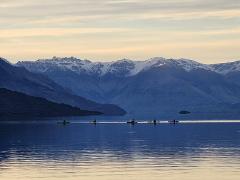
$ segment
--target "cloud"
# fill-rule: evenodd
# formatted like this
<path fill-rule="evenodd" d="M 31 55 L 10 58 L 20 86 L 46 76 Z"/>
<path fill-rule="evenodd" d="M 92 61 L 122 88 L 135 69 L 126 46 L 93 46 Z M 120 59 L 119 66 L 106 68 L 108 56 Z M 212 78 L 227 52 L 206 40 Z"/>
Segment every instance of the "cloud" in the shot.
<path fill-rule="evenodd" d="M 240 48 L 236 42 L 240 36 L 239 28 L 240 20 L 240 0 L 133 0 L 43 0 L 39 1 L 35 0 L 0 0 L 0 24 L 1 54 L 14 54 L 25 57 L 41 55 L 58 55 L 65 54 L 74 55 L 83 54 L 92 57 L 105 57 L 111 58 L 129 53 L 133 57 L 158 56 L 157 52 L 164 55 L 177 56 L 182 55 L 194 57 L 203 56 L 194 50 L 189 51 L 190 47 L 199 48 L 204 49 L 198 51 L 204 52 L 206 60 L 212 59 L 213 55 L 212 50 L 215 45 L 214 51 L 220 50 L 221 54 L 225 53 L 225 57 L 235 57 L 239 54 Z M 21 46 L 21 51 L 16 50 L 18 46 Z M 231 46 L 231 41 L 235 46 Z M 223 44 L 228 44 L 228 48 Z M 65 48 L 57 48 L 59 46 Z"/>
<path fill-rule="evenodd" d="M 39 1 L 33 0 L 7 0 L 9 1 L 2 0 L 0 3 L 0 28 L 37 28 L 74 27 L 131 27 L 135 26 L 142 27 L 147 26 L 149 22 L 153 22 L 154 21 L 158 28 L 164 27 L 166 22 L 182 21 L 186 21 L 183 27 L 189 23 L 193 26 L 200 25 L 206 21 L 215 20 L 215 24 L 210 24 L 211 27 L 219 25 L 230 24 L 229 22 L 225 23 L 224 21 L 232 21 L 239 22 L 240 16 L 240 1 L 230 0 L 213 0 L 209 1 L 205 0 L 167 0 L 169 1 L 161 0 L 87 0 L 89 1 L 83 0 L 43 0 Z M 209 26 L 207 23 L 205 27 Z"/>
<path fill-rule="evenodd" d="M 21 17 L 29 17 L 30 15 L 38 17 L 39 16 L 45 17 L 68 16 L 92 16 L 123 15 L 127 15 L 134 14 L 132 15 L 147 13 L 155 13 L 163 15 L 165 14 L 188 13 L 200 12 L 204 14 L 207 13 L 222 11 L 235 11 L 239 10 L 240 6 L 240 0 L 213 0 L 209 1 L 205 0 L 167 0 L 169 1 L 161 0 L 100 0 L 102 1 L 96 0 L 64 0 L 60 1 L 54 0 L 43 0 L 39 1 L 33 0 L 22 0 L 21 2 L 17 0 L 10 0 L 8 1 L 1 1 L 0 5 L 1 11 L 0 13 L 1 17 L 14 17 L 17 15 Z M 11 13 L 8 11 L 11 10 Z"/>
<path fill-rule="evenodd" d="M 51 36 L 70 36 L 82 34 L 93 34 L 112 33 L 117 33 L 129 31 L 129 29 L 121 28 L 29 28 L 27 29 L 6 29 L 0 30 L 0 38 L 19 38 L 32 37 Z"/>

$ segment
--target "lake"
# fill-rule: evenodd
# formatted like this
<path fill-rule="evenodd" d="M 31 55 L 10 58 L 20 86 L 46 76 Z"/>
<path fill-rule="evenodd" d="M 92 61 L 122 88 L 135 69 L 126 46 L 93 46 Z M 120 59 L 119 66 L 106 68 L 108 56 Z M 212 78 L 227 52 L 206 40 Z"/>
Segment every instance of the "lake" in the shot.
<path fill-rule="evenodd" d="M 179 180 L 240 180 L 240 121 L 224 122 L 226 121 L 209 121 L 198 123 L 192 121 L 175 125 L 163 123 L 157 125 L 140 123 L 133 126 L 125 123 L 100 123 L 95 125 L 86 123 L 81 123 L 76 120 L 72 123 L 67 125 L 57 124 L 56 121 L 29 121 L 21 123 L 16 121 L 0 123 L 0 180 L 25 180 L 40 179 L 53 180 L 57 179 L 84 180 Z"/>

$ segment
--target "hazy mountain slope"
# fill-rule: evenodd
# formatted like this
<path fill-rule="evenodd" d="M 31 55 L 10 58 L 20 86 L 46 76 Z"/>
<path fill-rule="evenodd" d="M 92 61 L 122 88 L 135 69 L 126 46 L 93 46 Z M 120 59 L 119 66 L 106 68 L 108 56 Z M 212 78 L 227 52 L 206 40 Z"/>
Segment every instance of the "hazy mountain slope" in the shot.
<path fill-rule="evenodd" d="M 235 83 L 239 85 L 240 85 L 240 61 L 236 61 L 234 62 L 225 63 L 215 64 L 211 65 L 212 68 L 217 72 L 224 75 L 227 79 L 233 83 Z"/>
<path fill-rule="evenodd" d="M 179 67 L 183 68 L 187 71 L 196 68 L 201 68 L 208 69 L 209 67 L 193 61 L 183 59 L 179 60 L 169 60 L 162 58 L 153 58 L 149 60 L 145 61 L 133 61 L 125 59 L 119 61 L 113 62 L 96 62 L 96 63 L 86 60 L 82 60 L 71 57 L 72 58 L 56 58 L 44 60 L 39 60 L 35 62 L 21 62 L 17 63 L 17 66 L 23 66 L 30 71 L 43 74 L 48 75 L 51 79 L 60 84 L 64 87 L 69 88 L 76 94 L 101 102 L 107 102 L 105 98 L 109 98 L 114 90 L 123 84 L 125 84 L 124 80 L 129 80 L 125 77 L 131 77 L 136 75 L 139 73 L 155 67 L 159 67 L 164 65 L 170 65 L 173 67 Z"/>
<path fill-rule="evenodd" d="M 73 116 L 77 115 L 78 116 L 95 115 L 99 115 L 102 113 L 97 112 L 81 110 L 78 108 L 63 104 L 54 103 L 47 100 L 43 98 L 30 96 L 25 94 L 13 91 L 8 90 L 4 88 L 0 88 L 0 117 L 6 116 L 7 117 L 32 116 L 42 117 L 59 116 Z"/>
<path fill-rule="evenodd" d="M 240 61 L 237 61 L 233 62 L 223 63 L 215 64 L 208 65 L 213 68 L 214 71 L 222 74 L 226 74 L 234 72 L 239 72 L 240 70 Z"/>
<path fill-rule="evenodd" d="M 119 61 L 99 63 L 73 58 L 55 58 L 51 60 L 41 60 L 34 62 L 20 62 L 16 65 L 25 67 L 31 71 L 48 75 L 52 79 L 63 86 L 71 89 L 76 94 L 90 98 L 100 102 L 104 102 L 117 104 L 126 109 L 130 116 L 149 117 L 175 117 L 179 111 L 185 109 L 190 110 L 199 116 L 212 118 L 216 117 L 224 112 L 230 116 L 227 112 L 237 113 L 240 118 L 237 106 L 232 105 L 240 103 L 240 86 L 223 73 L 220 73 L 215 66 L 203 64 L 191 60 L 183 59 L 173 60 L 175 59 L 154 58 L 144 61 L 133 61 L 124 59 Z"/>
<path fill-rule="evenodd" d="M 223 77 L 211 72 L 201 72 L 195 71 L 190 73 L 175 69 L 165 68 L 159 69 L 151 70 L 141 73 L 133 78 L 130 82 L 120 89 L 116 90 L 115 95 L 110 102 L 119 104 L 133 114 L 154 115 L 160 115 L 164 116 L 169 113 L 177 112 L 183 109 L 187 109 L 193 111 L 199 111 L 207 113 L 213 110 L 216 112 L 220 112 L 217 107 L 221 103 L 228 104 L 240 102 L 240 98 L 239 87 L 225 81 Z M 205 73 L 205 77 L 201 76 Z"/>
<path fill-rule="evenodd" d="M 33 96 L 42 97 L 54 102 L 63 103 L 78 107 L 85 110 L 96 111 L 102 112 L 109 115 L 121 115 L 125 113 L 124 110 L 115 105 L 107 104 L 100 104 L 82 97 L 71 94 L 71 93 L 45 76 L 27 71 L 24 67 L 16 67 L 5 61 L 7 60 L 0 59 L 0 87 L 6 88 L 12 90 L 22 92 Z"/>

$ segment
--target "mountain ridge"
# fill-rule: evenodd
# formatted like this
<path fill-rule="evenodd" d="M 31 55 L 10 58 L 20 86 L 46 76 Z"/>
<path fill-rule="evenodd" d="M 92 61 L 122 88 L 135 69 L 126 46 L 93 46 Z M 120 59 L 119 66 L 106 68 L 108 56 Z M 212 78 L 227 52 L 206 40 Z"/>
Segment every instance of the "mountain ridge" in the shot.
<path fill-rule="evenodd" d="M 93 62 L 89 60 L 83 60 L 73 57 L 68 57 L 62 58 L 54 57 L 51 59 L 40 59 L 36 61 L 20 61 L 15 64 L 18 66 L 24 66 L 25 68 L 30 69 L 32 64 L 38 64 L 38 71 L 36 69 L 35 72 L 42 72 L 47 71 L 49 66 L 56 66 L 57 68 L 61 68 L 65 70 L 70 70 L 79 73 L 83 72 L 85 73 L 94 74 L 99 76 L 103 76 L 109 73 L 120 72 L 122 67 L 126 76 L 133 76 L 137 74 L 142 71 L 147 70 L 148 68 L 160 66 L 169 65 L 181 67 L 187 71 L 190 71 L 194 69 L 203 69 L 219 73 L 224 74 L 228 73 L 232 71 L 240 71 L 240 61 L 236 61 L 228 63 L 206 64 L 200 63 L 196 61 L 188 59 L 183 58 L 177 59 L 169 59 L 158 57 L 151 58 L 147 60 L 141 61 L 137 61 L 128 59 L 124 59 L 108 62 Z M 231 65 L 237 68 L 228 67 Z"/>
<path fill-rule="evenodd" d="M 70 106 L 71 105 L 61 104 L 52 102 L 40 97 L 36 97 L 27 95 L 23 93 L 21 93 L 14 91 L 9 90 L 4 88 L 0 88 L 0 117 L 34 117 L 67 116 L 79 116 L 96 115 L 100 115 L 103 113 L 98 112 L 82 110 L 78 108 Z"/>
<path fill-rule="evenodd" d="M 121 108 L 115 105 L 107 104 L 101 104 L 85 98 L 75 95 L 68 89 L 56 83 L 48 77 L 42 74 L 31 72 L 24 67 L 14 66 L 3 59 L 0 59 L 0 87 L 15 91 L 21 92 L 31 96 L 40 97 L 44 98 L 53 102 L 60 103 L 68 104 L 72 106 L 78 107 L 85 110 L 96 111 L 102 112 L 107 115 L 122 115 L 125 111 Z"/>
<path fill-rule="evenodd" d="M 188 117 L 196 118 L 205 117 L 211 118 L 220 117 L 230 118 L 231 112 L 240 118 L 240 114 L 236 104 L 240 103 L 240 83 L 235 82 L 240 77 L 237 73 L 229 72 L 228 74 L 216 72 L 215 67 L 211 65 L 202 64 L 192 60 L 184 59 L 174 59 L 154 58 L 144 61 L 135 61 L 124 59 L 112 62 L 92 62 L 88 60 L 82 60 L 75 58 L 57 58 L 47 60 L 40 60 L 36 62 L 27 62 L 17 63 L 16 66 L 22 66 L 33 72 L 46 75 L 57 83 L 72 90 L 75 94 L 92 99 L 98 102 L 116 104 L 127 110 L 129 116 L 134 117 L 140 117 L 147 116 L 147 118 L 154 118 L 158 117 L 167 118 L 173 118 L 179 115 L 176 113 L 182 110 L 188 110 L 192 112 Z M 228 117 L 221 115 L 224 110 Z"/>

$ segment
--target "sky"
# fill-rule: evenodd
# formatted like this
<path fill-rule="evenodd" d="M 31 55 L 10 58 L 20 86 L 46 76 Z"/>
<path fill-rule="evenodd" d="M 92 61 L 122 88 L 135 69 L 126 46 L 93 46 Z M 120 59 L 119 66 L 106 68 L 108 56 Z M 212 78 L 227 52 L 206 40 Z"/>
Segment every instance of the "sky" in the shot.
<path fill-rule="evenodd" d="M 94 61 L 108 61 L 125 58 L 138 60 L 142 60 L 154 57 L 177 58 L 187 58 L 196 60 L 205 63 L 209 63 L 226 62 L 236 60 L 240 60 L 240 0 L 40 0 L 0 0 L 0 56 L 6 58 L 12 62 L 20 60 L 33 60 L 41 58 L 74 56 L 85 59 L 90 59 Z"/>

